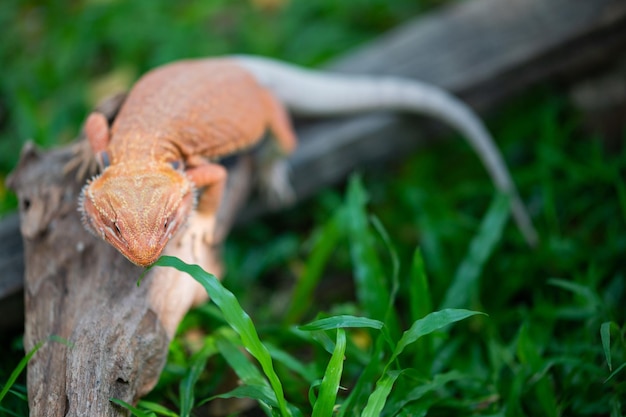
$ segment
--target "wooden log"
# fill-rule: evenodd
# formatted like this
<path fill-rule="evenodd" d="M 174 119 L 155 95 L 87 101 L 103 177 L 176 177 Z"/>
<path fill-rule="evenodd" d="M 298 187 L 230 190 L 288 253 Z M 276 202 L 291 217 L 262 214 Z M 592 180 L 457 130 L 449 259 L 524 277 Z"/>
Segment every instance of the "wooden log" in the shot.
<path fill-rule="evenodd" d="M 55 335 L 70 343 L 47 342 L 28 363 L 28 391 L 30 414 L 35 415 L 58 416 L 112 416 L 127 415 L 127 411 L 109 402 L 113 397 L 133 404 L 155 385 L 165 362 L 169 343 L 180 321 L 193 303 L 207 299 L 203 288 L 190 277 L 168 268 L 155 268 L 146 275 L 141 285 L 136 286 L 143 270 L 128 261 L 109 245 L 86 231 L 77 212 L 77 197 L 86 179 L 66 169 L 77 155 L 83 154 L 88 145 L 84 140 L 70 146 L 44 153 L 29 144 L 25 146 L 18 166 L 7 183 L 16 190 L 20 202 L 21 232 L 24 238 L 25 270 L 25 306 L 26 314 L 24 344 L 27 350 Z M 196 214 L 188 226 L 166 249 L 167 254 L 177 256 L 190 263 L 200 264 L 207 270 L 220 275 L 219 247 L 206 244 L 208 234 L 213 235 L 214 218 Z M 220 237 L 225 235 L 247 193 L 251 169 L 244 157 L 231 170 L 223 208 L 220 212 Z"/>

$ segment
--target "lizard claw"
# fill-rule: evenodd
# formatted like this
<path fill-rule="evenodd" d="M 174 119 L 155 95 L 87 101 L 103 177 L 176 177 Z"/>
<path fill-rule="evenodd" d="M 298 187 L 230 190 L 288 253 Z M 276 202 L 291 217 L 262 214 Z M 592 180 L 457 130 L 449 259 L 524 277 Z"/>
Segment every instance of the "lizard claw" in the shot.
<path fill-rule="evenodd" d="M 75 177 L 77 181 L 82 181 L 89 177 L 93 176 L 97 172 L 98 166 L 92 150 L 88 141 L 83 139 L 72 145 L 72 156 L 63 168 L 64 175 L 67 175 L 73 171 L 75 171 Z"/>

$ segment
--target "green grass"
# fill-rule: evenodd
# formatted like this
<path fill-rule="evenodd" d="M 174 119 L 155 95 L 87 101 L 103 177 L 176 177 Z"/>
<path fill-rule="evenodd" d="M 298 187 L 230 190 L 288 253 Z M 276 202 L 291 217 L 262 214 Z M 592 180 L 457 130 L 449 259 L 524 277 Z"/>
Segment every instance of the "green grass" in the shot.
<path fill-rule="evenodd" d="M 289 211 L 260 220 L 234 231 L 225 247 L 227 273 L 223 287 L 208 274 L 170 259 L 162 261 L 190 271 L 207 286 L 213 301 L 188 313 L 170 347 L 168 363 L 155 390 L 136 406 L 136 415 L 203 415 L 212 404 L 227 398 L 251 398 L 257 411 L 271 415 L 336 415 L 623 416 L 626 412 L 626 185 L 626 149 L 611 147 L 583 127 L 578 114 L 558 92 L 545 85 L 490 115 L 488 122 L 503 151 L 542 238 L 537 249 L 529 249 L 508 218 L 505 201 L 497 196 L 473 152 L 458 137 L 426 148 L 399 164 L 354 176 L 345 187 L 331 189 Z M 363 0 L 351 2 L 292 0 L 289 5 L 275 10 L 259 9 L 244 1 L 215 1 L 176 6 L 151 2 L 96 2 L 59 6 L 7 0 L 0 9 L 7 40 L 0 45 L 0 171 L 4 177 L 15 162 L 21 143 L 30 136 L 45 147 L 71 139 L 103 85 L 124 85 L 149 67 L 177 58 L 235 52 L 256 52 L 314 65 L 398 23 L 404 18 L 438 2 Z M 19 336 L 2 335 L 0 347 L 0 416 L 27 416 L 24 376 L 20 361 L 24 355 Z M 0 206 L 14 208 L 14 200 L 0 187 Z"/>
<path fill-rule="evenodd" d="M 382 265 L 375 248 L 375 240 L 367 223 L 361 224 L 359 233 L 354 233 L 353 227 L 346 218 L 366 218 L 364 191 L 359 180 L 355 178 L 350 185 L 346 203 L 339 208 L 343 235 L 348 238 L 350 245 L 356 248 L 353 252 L 355 273 L 367 275 L 370 279 L 356 280 L 357 292 L 365 301 L 360 303 L 364 308 L 364 314 L 374 315 L 382 306 L 381 320 L 347 315 L 337 315 L 320 319 L 303 326 L 283 326 L 275 330 L 277 338 L 284 332 L 284 338 L 296 332 L 311 345 L 332 354 L 326 370 L 318 369 L 319 393 L 312 403 L 312 415 L 328 416 L 340 402 L 336 398 L 342 376 L 344 356 L 346 361 L 351 358 L 347 343 L 352 350 L 360 348 L 346 334 L 346 329 L 374 329 L 371 335 L 379 349 L 361 349 L 357 356 L 362 367 L 371 362 L 376 365 L 367 376 L 361 376 L 356 386 L 345 399 L 346 406 L 340 407 L 341 414 L 350 414 L 362 409 L 365 416 L 379 415 L 386 403 L 396 379 L 403 374 L 419 373 L 408 365 L 400 366 L 400 357 L 407 348 L 425 336 L 442 329 L 455 322 L 477 314 L 468 310 L 448 309 L 431 313 L 417 320 L 401 336 L 393 335 L 401 318 L 394 307 L 396 291 L 389 291 L 383 275 L 374 276 L 371 271 Z M 174 267 L 191 275 L 203 285 L 221 312 L 221 319 L 239 336 L 229 341 L 235 344 L 220 351 L 243 384 L 234 389 L 239 393 L 245 388 L 247 396 L 256 399 L 269 414 L 292 415 L 311 415 L 311 409 L 301 402 L 305 397 L 298 392 L 292 393 L 294 405 L 287 406 L 283 385 L 275 370 L 269 350 L 259 339 L 257 331 L 249 316 L 241 308 L 235 296 L 221 285 L 217 278 L 195 266 L 188 265 L 175 258 L 163 257 L 154 265 Z M 244 348 L 260 365 L 267 380 L 263 377 L 242 353 L 232 357 L 239 345 Z M 218 337 L 218 346 L 221 339 L 221 329 L 217 329 L 204 343 L 206 347 L 215 345 L 214 337 Z M 336 330 L 336 343 L 332 341 L 324 331 Z M 192 366 L 189 371 L 193 376 L 192 381 L 197 381 L 197 368 Z M 181 405 L 180 415 L 188 416 L 190 409 Z M 316 379 L 308 388 L 310 393 L 318 383 Z M 321 363 L 311 364 L 301 362 L 300 366 L 316 365 L 320 369 Z M 374 278 L 380 281 L 378 286 L 371 285 Z M 394 267 L 389 273 L 397 273 L 398 269 Z M 308 297 L 314 296 L 311 287 Z M 181 394 L 181 400 L 189 396 Z M 286 375 L 289 379 L 297 375 Z M 407 365 L 413 361 L 408 358 Z M 369 392 L 375 384 L 375 390 Z"/>

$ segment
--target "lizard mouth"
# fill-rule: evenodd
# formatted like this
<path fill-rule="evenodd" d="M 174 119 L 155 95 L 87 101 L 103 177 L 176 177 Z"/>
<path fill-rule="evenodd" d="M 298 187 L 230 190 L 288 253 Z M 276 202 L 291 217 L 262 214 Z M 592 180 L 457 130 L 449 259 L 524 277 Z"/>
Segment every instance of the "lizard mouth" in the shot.
<path fill-rule="evenodd" d="M 148 253 L 144 251 L 138 252 L 127 252 L 120 250 L 120 254 L 121 253 L 130 261 L 134 264 L 143 267 L 147 267 L 153 264 L 160 256 L 165 246 L 161 247 L 157 247 L 152 251 Z"/>

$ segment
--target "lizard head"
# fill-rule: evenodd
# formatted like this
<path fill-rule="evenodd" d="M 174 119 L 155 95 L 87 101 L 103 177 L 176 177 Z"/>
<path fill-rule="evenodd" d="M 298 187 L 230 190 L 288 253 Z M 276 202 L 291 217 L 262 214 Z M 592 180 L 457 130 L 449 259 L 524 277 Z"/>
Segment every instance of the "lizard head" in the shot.
<path fill-rule="evenodd" d="M 195 187 L 182 170 L 176 169 L 167 163 L 152 163 L 136 168 L 121 164 L 111 165 L 84 186 L 80 197 L 79 208 L 83 215 L 83 222 L 88 230 L 107 241 L 132 262 L 141 266 L 148 266 L 156 261 L 168 242 L 186 221 L 194 207 L 196 198 Z"/>

